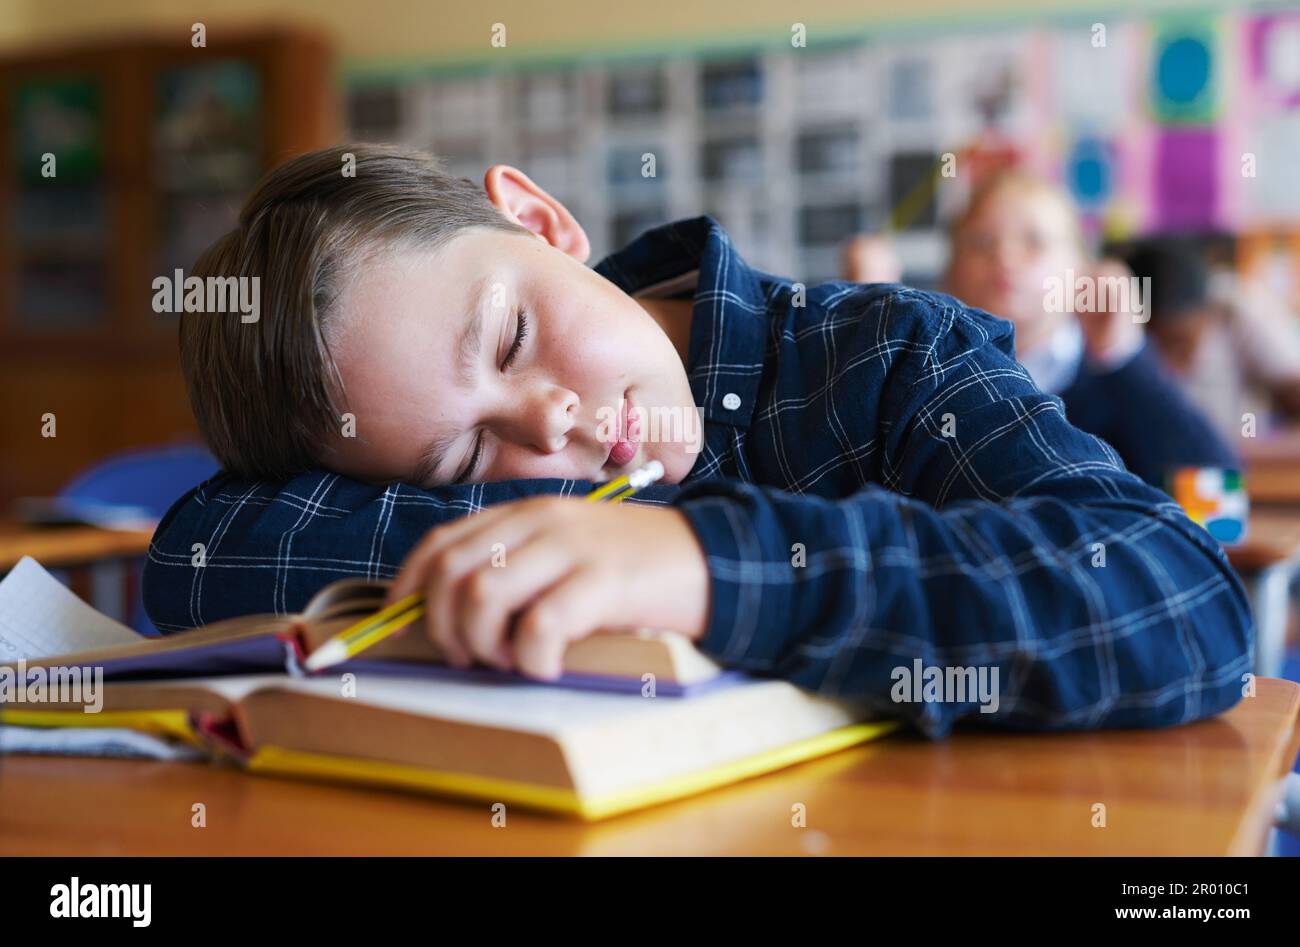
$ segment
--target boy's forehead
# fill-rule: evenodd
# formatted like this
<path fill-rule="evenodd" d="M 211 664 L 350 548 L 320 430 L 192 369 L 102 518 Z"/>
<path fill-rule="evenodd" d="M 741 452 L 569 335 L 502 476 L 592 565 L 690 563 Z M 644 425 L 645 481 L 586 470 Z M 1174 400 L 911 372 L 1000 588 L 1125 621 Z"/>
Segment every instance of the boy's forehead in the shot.
<path fill-rule="evenodd" d="M 521 251 L 541 244 L 527 236 L 472 226 L 438 246 L 404 245 L 380 249 L 368 255 L 355 269 L 352 282 L 361 302 L 376 298 L 384 299 L 405 293 L 420 292 L 424 300 L 435 299 L 441 303 L 464 306 L 484 290 L 489 274 L 503 279 L 508 266 L 517 259 Z"/>
<path fill-rule="evenodd" d="M 395 324 L 401 326 L 413 319 L 437 318 L 464 310 L 474 284 L 482 277 L 478 268 L 469 264 L 449 265 L 438 250 L 408 248 L 375 255 L 358 267 L 340 297 L 338 327 L 338 337 L 346 338 L 358 333 L 369 336 Z"/>
<path fill-rule="evenodd" d="M 437 380 L 444 396 L 450 396 L 457 365 L 473 355 L 462 351 L 475 336 L 492 329 L 484 324 L 493 287 L 503 278 L 502 266 L 490 265 L 480 253 L 444 256 L 440 253 L 407 249 L 375 260 L 340 299 L 337 324 L 330 334 L 331 353 L 340 373 L 347 401 L 367 411 L 411 400 L 413 394 Z"/>

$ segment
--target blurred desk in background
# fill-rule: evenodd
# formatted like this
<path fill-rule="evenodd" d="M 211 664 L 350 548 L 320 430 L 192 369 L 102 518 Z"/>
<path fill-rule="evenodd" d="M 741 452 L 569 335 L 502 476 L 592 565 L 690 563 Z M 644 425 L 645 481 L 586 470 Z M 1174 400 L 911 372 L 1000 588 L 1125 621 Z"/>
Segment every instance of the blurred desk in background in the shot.
<path fill-rule="evenodd" d="M 1300 459 L 1286 462 L 1279 461 L 1259 462 L 1248 467 L 1245 476 L 1245 482 L 1252 504 L 1291 504 L 1300 506 Z"/>
<path fill-rule="evenodd" d="M 1252 504 L 1300 504 L 1300 429 L 1260 439 L 1246 438 L 1242 440 L 1241 454 L 1244 465 L 1245 483 Z"/>
<path fill-rule="evenodd" d="M 1245 542 L 1226 550 L 1230 562 L 1241 577 L 1250 597 L 1256 624 L 1255 672 L 1263 676 L 1276 676 L 1280 671 L 1286 646 L 1290 585 L 1300 565 L 1300 506 L 1284 507 L 1255 506 L 1251 512 Z"/>
<path fill-rule="evenodd" d="M 88 594 L 82 595 L 98 610 L 120 621 L 126 620 L 127 561 L 147 554 L 153 532 L 145 530 L 111 530 L 87 526 L 34 527 L 12 522 L 0 522 L 0 574 L 8 572 L 25 556 L 30 556 L 48 570 L 64 569 L 77 570 L 84 568 L 90 573 Z"/>
<path fill-rule="evenodd" d="M 94 564 L 107 559 L 131 558 L 146 554 L 152 537 L 152 531 L 130 530 L 108 530 L 90 526 L 48 527 L 32 527 L 14 523 L 0 523 L 0 572 L 8 571 L 26 554 L 48 569 Z"/>

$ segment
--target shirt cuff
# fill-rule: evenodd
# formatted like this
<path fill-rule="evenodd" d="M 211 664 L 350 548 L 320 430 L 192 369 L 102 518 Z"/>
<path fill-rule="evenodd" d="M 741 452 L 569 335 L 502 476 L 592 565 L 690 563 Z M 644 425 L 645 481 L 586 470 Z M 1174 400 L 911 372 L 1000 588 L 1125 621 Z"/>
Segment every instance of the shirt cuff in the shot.
<path fill-rule="evenodd" d="M 674 503 L 685 515 L 705 551 L 709 570 L 710 606 L 706 632 L 696 647 L 726 664 L 753 671 L 770 671 L 779 663 L 783 635 L 772 633 L 772 629 L 788 628 L 795 585 L 789 552 L 777 540 L 782 534 L 772 508 L 753 485 L 713 479 L 690 486 Z M 775 569 L 784 575 L 768 575 Z"/>

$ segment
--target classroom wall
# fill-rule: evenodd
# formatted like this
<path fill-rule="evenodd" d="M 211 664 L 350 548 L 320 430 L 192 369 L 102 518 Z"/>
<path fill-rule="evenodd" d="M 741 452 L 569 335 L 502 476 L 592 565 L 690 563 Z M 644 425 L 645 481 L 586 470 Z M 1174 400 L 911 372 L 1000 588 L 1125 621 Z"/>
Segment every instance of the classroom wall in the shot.
<path fill-rule="evenodd" d="M 813 29 L 868 25 L 952 28 L 964 21 L 973 24 L 1075 14 L 1082 16 L 1188 9 L 1228 9 L 1245 5 L 1225 0 L 1210 4 L 1200 0 L 1142 0 L 1133 3 L 1108 0 L 908 0 L 896 3 L 872 0 L 710 0 L 706 2 L 613 0 L 501 0 L 489 5 L 457 0 L 279 0 L 269 5 L 266 0 L 58 0 L 56 16 L 48 0 L 10 0 L 0 5 L 0 47 L 199 21 L 267 19 L 267 8 L 274 8 L 274 18 L 317 23 L 335 30 L 345 67 L 373 60 L 425 60 L 434 52 L 447 59 L 477 59 L 488 53 L 490 23 L 503 22 L 516 55 L 532 49 L 539 55 L 577 53 L 593 48 L 654 48 L 676 40 L 718 43 L 747 41 L 772 30 L 788 30 L 795 20 Z"/>
<path fill-rule="evenodd" d="M 23 6 L 14 4 L 0 5 L 0 48 L 8 48 L 24 41 L 28 31 L 27 11 Z"/>

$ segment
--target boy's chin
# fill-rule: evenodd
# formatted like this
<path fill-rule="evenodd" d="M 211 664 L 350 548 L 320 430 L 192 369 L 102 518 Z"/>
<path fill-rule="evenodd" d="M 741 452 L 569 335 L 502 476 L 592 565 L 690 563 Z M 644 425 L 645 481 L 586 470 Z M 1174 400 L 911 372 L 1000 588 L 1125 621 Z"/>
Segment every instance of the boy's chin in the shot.
<path fill-rule="evenodd" d="M 701 454 L 700 450 L 691 451 L 681 448 L 663 456 L 655 457 L 664 465 L 664 475 L 657 483 L 664 484 L 677 484 L 683 481 L 690 473 Z"/>

